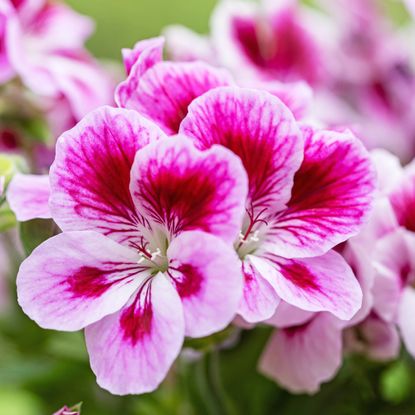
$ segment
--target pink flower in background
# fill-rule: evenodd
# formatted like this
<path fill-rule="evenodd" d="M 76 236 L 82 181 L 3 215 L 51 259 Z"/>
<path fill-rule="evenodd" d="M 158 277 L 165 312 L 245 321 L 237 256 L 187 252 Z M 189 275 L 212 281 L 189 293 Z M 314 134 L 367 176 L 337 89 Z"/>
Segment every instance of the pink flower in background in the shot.
<path fill-rule="evenodd" d="M 110 78 L 98 65 L 85 50 L 84 43 L 91 33 L 92 29 L 92 22 L 87 18 L 76 13 L 61 3 L 45 0 L 22 0 L 16 1 L 2 0 L 0 8 L 0 72 L 10 72 L 20 77 L 26 87 L 44 99 L 52 102 L 53 111 L 57 110 L 56 106 L 65 106 L 65 114 L 59 129 L 67 128 L 73 119 L 77 120 L 90 111 L 98 106 L 112 101 L 112 87 Z M 4 62 L 9 63 L 6 71 Z"/>
<path fill-rule="evenodd" d="M 323 79 L 325 71 L 323 59 L 323 51 L 316 36 L 316 27 L 311 28 L 306 27 L 302 10 L 295 0 L 284 0 L 279 2 L 264 0 L 258 5 L 253 2 L 222 0 L 213 13 L 211 21 L 212 41 L 220 64 L 231 69 L 239 77 L 252 77 L 264 80 L 276 80 L 288 82 L 303 80 L 313 85 L 320 83 Z"/>
<path fill-rule="evenodd" d="M 66 406 L 65 406 L 58 411 L 53 414 L 54 415 L 80 415 L 80 410 L 76 409 L 72 409 Z"/>
<path fill-rule="evenodd" d="M 346 124 L 353 126 L 368 148 L 384 148 L 392 151 L 406 162 L 415 155 L 415 102 L 413 98 L 415 91 L 415 73 L 411 58 L 412 50 L 407 46 L 406 37 L 394 29 L 380 8 L 379 3 L 372 0 L 364 1 L 357 0 L 332 2 L 321 0 L 336 24 L 332 34 L 336 41 L 333 48 L 329 50 L 331 87 L 328 92 L 333 94 L 343 102 L 344 109 L 333 101 L 329 104 L 332 109 L 325 107 L 317 114 L 325 121 Z"/>
<path fill-rule="evenodd" d="M 160 129 L 134 111 L 104 108 L 92 113 L 58 140 L 56 160 L 50 172 L 52 217 L 64 232 L 39 246 L 21 266 L 17 279 L 19 303 L 25 312 L 42 327 L 70 331 L 86 328 L 86 340 L 92 368 L 100 385 L 115 394 L 141 393 L 154 390 L 163 379 L 180 350 L 184 336 L 198 337 L 208 335 L 227 326 L 234 318 L 241 295 L 241 277 L 238 259 L 231 245 L 239 232 L 247 190 L 247 179 L 240 160 L 228 150 L 216 145 L 204 153 L 195 149 L 190 140 L 183 137 L 167 138 Z"/>
<path fill-rule="evenodd" d="M 369 157 L 360 142 L 349 132 L 316 131 L 305 127 L 300 130 L 291 113 L 278 99 L 265 92 L 245 89 L 229 88 L 218 88 L 203 95 L 192 103 L 180 127 L 180 132 L 192 138 L 197 148 L 204 150 L 218 144 L 227 147 L 240 157 L 248 174 L 249 190 L 244 221 L 239 240 L 234 245 L 243 262 L 244 294 L 239 312 L 249 322 L 263 321 L 273 315 L 280 299 L 306 311 L 329 311 L 341 319 L 350 319 L 361 306 L 361 290 L 350 268 L 340 255 L 330 249 L 357 233 L 365 221 L 370 210 L 373 197 L 374 177 Z"/>

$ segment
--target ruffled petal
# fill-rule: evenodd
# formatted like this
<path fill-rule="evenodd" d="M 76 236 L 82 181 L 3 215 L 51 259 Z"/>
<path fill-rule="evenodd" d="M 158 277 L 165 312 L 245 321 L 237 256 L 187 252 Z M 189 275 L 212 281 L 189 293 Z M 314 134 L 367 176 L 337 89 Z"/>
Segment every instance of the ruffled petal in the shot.
<path fill-rule="evenodd" d="M 63 233 L 48 240 L 35 249 L 29 258 L 22 263 L 17 278 L 18 301 L 26 314 L 44 328 L 68 331 L 76 331 L 102 318 L 119 310 L 127 301 L 137 287 L 142 271 L 137 263 L 139 257 L 137 253 L 122 246 L 98 233 L 86 231 Z"/>
<path fill-rule="evenodd" d="M 215 68 L 202 62 L 175 63 L 171 62 L 160 62 L 149 69 L 137 79 L 137 75 L 132 72 L 125 82 L 118 87 L 117 98 L 118 105 L 125 108 L 134 109 L 154 121 L 168 134 L 176 134 L 179 130 L 180 123 L 187 114 L 189 104 L 196 98 L 208 91 L 216 87 L 233 84 L 232 79 L 226 70 Z"/>
<path fill-rule="evenodd" d="M 15 214 L 18 221 L 25 221 L 37 218 L 50 218 L 51 216 L 48 203 L 50 192 L 49 175 L 31 175 L 15 174 L 8 187 L 7 194 L 7 199 L 11 208 Z"/>
<path fill-rule="evenodd" d="M 286 209 L 278 213 L 271 222 L 267 239 L 268 249 L 276 254 L 289 258 L 320 255 L 326 252 L 331 248 L 356 234 L 361 228 L 371 211 L 375 185 L 375 175 L 367 152 L 359 141 L 350 132 L 342 133 L 330 131 L 313 131 L 309 129 L 304 129 L 306 140 L 304 160 L 294 179 L 294 185 L 291 198 Z"/>
<path fill-rule="evenodd" d="M 155 38 L 146 39 L 136 43 L 133 49 L 128 49 L 126 48 L 122 49 L 123 62 L 128 76 L 133 69 L 134 64 L 138 66 L 134 70 L 134 75 L 138 77 L 145 73 L 149 68 L 162 61 L 163 53 L 164 39 L 160 36 Z"/>
<path fill-rule="evenodd" d="M 57 142 L 56 159 L 50 170 L 51 193 L 50 204 L 53 218 L 63 231 L 76 230 L 94 230 L 102 233 L 120 242 L 126 242 L 138 235 L 138 225 L 141 219 L 137 213 L 129 191 L 130 179 L 130 172 L 137 150 L 165 135 L 156 126 L 133 111 L 103 107 L 88 115 L 75 127 L 61 136 Z"/>
<path fill-rule="evenodd" d="M 286 259 L 267 253 L 261 258 L 253 257 L 254 264 L 262 275 L 268 275 L 281 299 L 294 306 L 307 311 L 326 311 L 331 313 L 342 320 L 350 320 L 362 306 L 362 292 L 359 284 L 351 269 L 341 255 L 330 250 L 327 254 L 319 257 L 300 259 Z"/>
<path fill-rule="evenodd" d="M 147 281 L 141 286 L 135 298 L 119 312 L 106 317 L 102 320 L 86 328 L 85 333 L 88 352 L 92 369 L 97 377 L 97 383 L 103 388 L 116 395 L 137 394 L 154 391 L 165 377 L 172 364 L 179 353 L 184 339 L 184 324 L 183 313 L 179 297 L 175 289 L 162 273 Z"/>
<path fill-rule="evenodd" d="M 191 230 L 200 230 L 217 235 L 229 242 L 233 242 L 237 236 L 241 227 L 247 190 L 247 183 L 246 174 L 239 159 L 227 150 L 217 146 L 209 151 L 201 152 L 195 149 L 191 141 L 184 137 L 165 138 L 153 144 L 148 145 L 137 153 L 131 173 L 131 191 L 138 211 L 151 222 L 165 226 L 170 233 L 175 235 L 182 231 Z"/>
<path fill-rule="evenodd" d="M 273 316 L 280 302 L 280 300 L 273 286 L 256 269 L 249 256 L 247 256 L 242 263 L 243 283 L 243 295 L 239 305 L 238 313 L 247 323 L 255 323 L 264 321 Z"/>
<path fill-rule="evenodd" d="M 415 322 L 413 317 L 415 308 L 415 290 L 412 288 L 406 288 L 403 292 L 399 308 L 398 317 L 398 323 L 403 341 L 408 352 L 415 358 Z"/>
<path fill-rule="evenodd" d="M 214 236 L 197 231 L 183 233 L 173 240 L 167 252 L 169 260 L 169 275 L 180 296 L 183 305 L 185 322 L 185 336 L 198 337 L 206 336 L 223 329 L 232 321 L 236 314 L 242 291 L 242 282 L 240 266 L 240 262 L 233 248 Z"/>
<path fill-rule="evenodd" d="M 189 113 L 181 125 L 180 132 L 192 138 L 199 149 L 206 149 L 215 144 L 219 144 L 228 148 L 241 158 L 248 175 L 249 183 L 249 195 L 248 208 L 252 208 L 258 212 L 268 208 L 279 209 L 283 208 L 289 199 L 294 176 L 302 161 L 303 155 L 303 141 L 293 116 L 281 101 L 264 91 L 227 87 L 214 90 L 207 93 L 193 102 L 189 108 Z"/>
<path fill-rule="evenodd" d="M 318 391 L 321 384 L 332 379 L 340 368 L 342 361 L 342 337 L 341 330 L 335 318 L 322 313 L 309 322 L 302 325 L 284 329 L 279 329 L 272 337 L 267 345 L 260 362 L 260 371 L 274 380 L 292 393 L 307 393 L 312 394 Z"/>

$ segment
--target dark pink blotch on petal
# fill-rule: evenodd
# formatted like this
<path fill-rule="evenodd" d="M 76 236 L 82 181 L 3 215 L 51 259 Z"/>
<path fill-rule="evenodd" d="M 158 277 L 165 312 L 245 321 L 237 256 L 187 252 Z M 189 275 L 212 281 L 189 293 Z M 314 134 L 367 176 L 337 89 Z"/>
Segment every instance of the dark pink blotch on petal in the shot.
<path fill-rule="evenodd" d="M 329 249 L 357 233 L 365 222 L 372 208 L 375 185 L 375 173 L 368 154 L 361 143 L 349 132 L 341 133 L 326 131 L 315 132 L 310 129 L 303 129 L 306 139 L 304 160 L 299 170 L 295 175 L 291 198 L 288 203 L 287 208 L 276 214 L 271 224 L 267 239 L 272 251 L 277 254 L 286 257 L 301 257 L 319 255 L 325 253 Z"/>
<path fill-rule="evenodd" d="M 257 270 L 250 260 L 250 256 L 247 256 L 242 263 L 243 283 L 243 295 L 238 309 L 238 313 L 246 322 L 251 323 L 261 322 L 270 318 L 275 312 L 280 302 L 280 299 L 271 283 L 262 275 Z"/>
<path fill-rule="evenodd" d="M 217 143 L 226 147 L 240 157 L 248 175 L 249 183 L 249 201 L 254 209 L 284 206 L 289 198 L 293 177 L 302 160 L 303 154 L 303 141 L 292 114 L 279 99 L 263 91 L 240 88 L 223 88 L 211 91 L 194 101 L 189 108 L 189 113 L 182 123 L 180 131 L 187 136 L 192 137 L 196 146 L 201 149 L 206 149 Z"/>
<path fill-rule="evenodd" d="M 132 89 L 118 104 L 123 107 L 136 110 L 155 122 L 168 134 L 176 134 L 179 130 L 180 123 L 188 112 L 188 107 L 195 98 L 216 87 L 233 84 L 232 78 L 225 70 L 216 68 L 202 62 L 187 62 L 183 63 L 165 62 L 160 62 L 146 71 L 137 82 L 137 87 Z M 132 73 L 129 78 L 133 77 Z"/>
<path fill-rule="evenodd" d="M 100 321 L 86 328 L 85 335 L 92 368 L 97 377 L 97 383 L 102 387 L 117 395 L 136 394 L 148 392 L 155 390 L 166 376 L 172 364 L 179 353 L 184 339 L 184 327 L 183 312 L 179 297 L 173 285 L 163 274 L 159 273 L 144 282 L 137 291 L 126 306 L 119 312 L 106 317 Z"/>
<path fill-rule="evenodd" d="M 209 335 L 226 327 L 235 317 L 242 290 L 242 278 L 240 268 L 240 262 L 232 246 L 213 235 L 198 231 L 191 231 L 182 233 L 172 240 L 167 252 L 169 263 L 166 273 L 180 296 L 183 306 L 185 321 L 185 332 L 187 336 L 196 337 L 201 337 Z"/>
<path fill-rule="evenodd" d="M 235 239 L 239 231 L 241 224 L 247 187 L 245 173 L 239 160 L 226 149 L 216 147 L 206 152 L 201 152 L 195 149 L 191 141 L 183 137 L 177 137 L 172 139 L 166 139 L 145 148 L 137 153 L 131 174 L 131 191 L 138 209 L 149 221 L 165 226 L 173 236 L 184 230 L 201 230 L 216 234 L 231 242 Z"/>
<path fill-rule="evenodd" d="M 143 221 L 136 209 L 129 190 L 131 169 L 137 150 L 163 136 L 162 132 L 154 125 L 134 111 L 104 107 L 89 114 L 76 127 L 62 135 L 58 140 L 55 161 L 50 170 L 51 190 L 50 204 L 53 218 L 64 231 L 73 230 L 95 230 L 123 243 L 138 237 L 138 225 Z"/>

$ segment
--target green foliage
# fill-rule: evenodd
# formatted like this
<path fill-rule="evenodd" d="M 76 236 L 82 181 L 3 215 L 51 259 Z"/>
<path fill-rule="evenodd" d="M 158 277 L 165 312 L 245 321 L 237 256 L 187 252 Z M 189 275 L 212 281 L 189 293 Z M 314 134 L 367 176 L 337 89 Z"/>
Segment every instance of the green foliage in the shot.
<path fill-rule="evenodd" d="M 53 236 L 58 230 L 56 225 L 52 220 L 44 219 L 36 219 L 25 222 L 19 223 L 20 237 L 21 241 L 26 254 L 28 255 L 39 245 L 46 240 Z"/>

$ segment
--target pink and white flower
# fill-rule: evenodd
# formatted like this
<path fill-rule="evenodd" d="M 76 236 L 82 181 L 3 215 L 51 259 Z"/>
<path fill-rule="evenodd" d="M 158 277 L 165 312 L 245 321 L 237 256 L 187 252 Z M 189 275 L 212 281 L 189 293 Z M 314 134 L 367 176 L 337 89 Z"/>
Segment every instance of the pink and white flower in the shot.
<path fill-rule="evenodd" d="M 370 211 L 374 187 L 374 176 L 368 154 L 358 140 L 349 132 L 317 131 L 307 127 L 300 129 L 289 110 L 276 98 L 265 92 L 227 87 L 210 91 L 194 101 L 180 127 L 180 133 L 192 137 L 197 148 L 205 150 L 217 144 L 227 147 L 241 158 L 249 178 L 249 189 L 245 215 L 240 238 L 234 245 L 241 259 L 244 276 L 244 295 L 239 312 L 249 322 L 263 321 L 273 315 L 280 300 L 308 311 L 327 311 L 344 320 L 350 319 L 361 306 L 361 290 L 350 268 L 341 256 L 330 249 L 358 232 Z"/>
<path fill-rule="evenodd" d="M 314 31 L 306 26 L 304 12 L 295 0 L 284 0 L 279 2 L 264 0 L 257 4 L 253 2 L 221 0 L 213 13 L 211 20 L 212 41 L 220 64 L 231 69 L 232 72 L 242 77 L 252 77 L 264 80 L 276 80 L 288 82 L 301 80 L 313 85 L 320 83 L 323 79 L 325 71 L 325 64 L 323 58 L 323 50 Z"/>
<path fill-rule="evenodd" d="M 122 108 L 134 109 L 158 124 L 167 134 L 176 134 L 179 130 L 180 124 L 187 113 L 189 105 L 197 98 L 212 89 L 223 86 L 236 86 L 235 81 L 227 70 L 215 67 L 200 61 L 180 62 L 162 61 L 164 38 L 154 38 L 138 42 L 133 49 L 123 49 L 124 64 L 128 75 L 127 79 L 117 87 L 115 98 L 118 106 Z M 256 80 L 243 80 L 238 85 L 266 90 L 281 99 L 291 110 L 298 119 L 304 117 L 308 112 L 312 99 L 312 90 L 303 82 L 295 82 L 286 84 L 276 81 L 268 82 Z"/>
<path fill-rule="evenodd" d="M 19 76 L 27 88 L 44 99 L 48 99 L 61 107 L 65 106 L 65 118 L 74 117 L 77 121 L 88 112 L 100 105 L 112 102 L 112 82 L 104 72 L 85 50 L 84 43 L 91 33 L 93 25 L 89 19 L 76 13 L 62 3 L 46 0 L 20 0 L 16 1 L 2 0 L 0 8 L 0 76 L 4 81 L 13 76 Z M 63 121 L 63 128 L 67 127 L 68 119 Z M 1 73 L 8 75 L 2 77 Z M 55 105 L 51 105 L 55 111 Z"/>
<path fill-rule="evenodd" d="M 134 111 L 104 107 L 92 113 L 58 140 L 56 158 L 50 173 L 51 192 L 50 201 L 52 217 L 64 232 L 40 245 L 22 265 L 17 278 L 19 304 L 28 315 L 44 328 L 72 331 L 85 328 L 86 340 L 92 368 L 100 385 L 115 394 L 141 393 L 154 390 L 163 379 L 179 352 L 185 336 L 199 337 L 208 335 L 227 326 L 234 318 L 241 295 L 242 283 L 238 259 L 231 245 L 240 230 L 247 190 L 246 174 L 239 159 L 227 149 L 217 146 L 203 152 L 195 149 L 191 141 L 184 137 L 168 138 L 158 127 Z"/>

